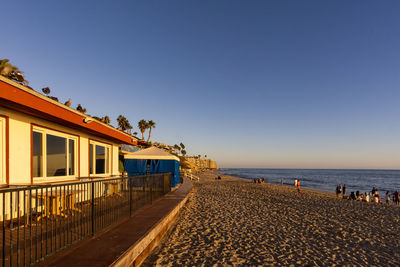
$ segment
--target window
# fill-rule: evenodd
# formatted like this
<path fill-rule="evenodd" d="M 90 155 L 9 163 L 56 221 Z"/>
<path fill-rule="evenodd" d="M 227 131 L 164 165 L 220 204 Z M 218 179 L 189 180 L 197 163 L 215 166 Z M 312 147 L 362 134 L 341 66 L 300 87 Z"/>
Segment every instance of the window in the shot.
<path fill-rule="evenodd" d="M 32 134 L 32 159 L 33 177 L 36 178 L 59 177 L 74 177 L 76 173 L 77 159 L 77 137 L 51 130 L 34 126 Z"/>
<path fill-rule="evenodd" d="M 46 155 L 47 159 L 47 176 L 66 176 L 67 164 L 67 151 L 66 143 L 67 139 L 65 138 L 47 134 L 46 137 L 46 141 L 47 151 Z"/>
<path fill-rule="evenodd" d="M 89 148 L 89 171 L 91 175 L 103 175 L 110 174 L 110 145 L 106 145 L 106 144 L 95 141 L 90 141 Z"/>
<path fill-rule="evenodd" d="M 75 140 L 69 139 L 69 148 L 68 153 L 69 163 L 69 170 L 68 168 L 69 175 L 75 175 Z"/>
<path fill-rule="evenodd" d="M 89 172 L 90 174 L 94 174 L 93 165 L 94 165 L 93 162 L 93 150 L 94 152 L 93 147 L 95 145 L 91 144 L 89 146 Z"/>
<path fill-rule="evenodd" d="M 42 171 L 43 159 L 42 146 L 42 133 L 38 132 L 33 132 L 33 137 L 32 135 L 33 141 L 33 150 L 32 148 L 33 154 L 33 176 L 36 177 L 41 177 L 43 172 Z"/>
<path fill-rule="evenodd" d="M 6 120 L 4 117 L 0 117 L 0 184 L 6 184 L 6 145 L 7 147 L 6 140 Z"/>

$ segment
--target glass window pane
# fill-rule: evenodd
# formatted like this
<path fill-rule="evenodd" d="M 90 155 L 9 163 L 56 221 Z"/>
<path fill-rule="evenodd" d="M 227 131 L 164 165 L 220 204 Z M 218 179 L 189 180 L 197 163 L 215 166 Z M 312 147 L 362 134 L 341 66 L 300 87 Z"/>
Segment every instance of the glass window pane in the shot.
<path fill-rule="evenodd" d="M 48 134 L 46 135 L 47 147 L 46 145 L 47 151 L 46 159 L 47 161 L 47 176 L 65 176 L 66 174 L 67 163 L 66 146 L 66 138 L 64 138 Z"/>
<path fill-rule="evenodd" d="M 90 174 L 94 174 L 93 161 L 93 144 L 90 144 L 89 149 L 89 172 Z"/>
<path fill-rule="evenodd" d="M 104 174 L 105 172 L 105 147 L 103 146 L 96 145 L 96 174 Z"/>
<path fill-rule="evenodd" d="M 73 140 L 69 140 L 69 156 L 68 154 L 69 162 L 69 175 L 74 175 L 75 173 L 75 141 Z"/>
<path fill-rule="evenodd" d="M 43 164 L 42 141 L 42 133 L 37 132 L 33 132 L 32 141 L 32 146 L 33 173 L 33 177 L 41 177 L 43 176 L 43 172 L 42 168 Z"/>
<path fill-rule="evenodd" d="M 109 161 L 110 156 L 109 149 L 107 146 L 106 150 L 105 165 L 105 173 L 109 173 L 109 165 L 110 159 Z"/>

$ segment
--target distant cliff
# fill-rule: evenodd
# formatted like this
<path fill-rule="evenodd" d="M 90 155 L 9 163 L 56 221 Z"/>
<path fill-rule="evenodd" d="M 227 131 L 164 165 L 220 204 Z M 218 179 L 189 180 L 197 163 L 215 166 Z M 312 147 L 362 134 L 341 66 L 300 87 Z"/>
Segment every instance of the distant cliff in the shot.
<path fill-rule="evenodd" d="M 214 170 L 218 169 L 216 161 L 214 161 L 211 159 L 202 159 L 198 157 L 185 157 L 185 158 L 188 163 L 188 164 L 192 170 L 196 171 L 204 169 Z"/>

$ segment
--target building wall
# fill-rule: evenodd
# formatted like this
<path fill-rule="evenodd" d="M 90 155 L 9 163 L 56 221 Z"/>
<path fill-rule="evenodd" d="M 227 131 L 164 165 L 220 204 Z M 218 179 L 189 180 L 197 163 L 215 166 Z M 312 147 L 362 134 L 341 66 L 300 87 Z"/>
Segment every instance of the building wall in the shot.
<path fill-rule="evenodd" d="M 112 168 L 113 172 L 115 175 L 119 175 L 119 147 L 116 145 L 114 145 L 112 149 L 112 155 L 113 159 L 111 165 L 112 163 Z"/>
<path fill-rule="evenodd" d="M 201 169 L 217 169 L 217 163 L 214 161 L 210 159 L 200 159 L 196 157 L 186 157 L 186 160 L 192 164 L 196 166 Z"/>
<path fill-rule="evenodd" d="M 216 162 L 211 160 L 210 163 L 210 169 L 218 169 L 217 164 Z"/>
<path fill-rule="evenodd" d="M 89 139 L 97 140 L 111 145 L 111 175 L 119 175 L 118 164 L 118 156 L 119 148 L 118 144 L 103 139 L 98 137 L 94 136 L 57 124 L 2 107 L 0 107 L 0 115 L 8 117 L 9 125 L 9 184 L 31 184 L 31 125 L 34 124 L 38 126 L 79 136 L 78 143 L 79 166 L 78 171 L 75 175 L 77 177 L 89 177 Z M 42 181 L 47 182 L 57 181 L 61 178 L 50 178 Z M 61 179 L 66 181 L 66 178 Z"/>

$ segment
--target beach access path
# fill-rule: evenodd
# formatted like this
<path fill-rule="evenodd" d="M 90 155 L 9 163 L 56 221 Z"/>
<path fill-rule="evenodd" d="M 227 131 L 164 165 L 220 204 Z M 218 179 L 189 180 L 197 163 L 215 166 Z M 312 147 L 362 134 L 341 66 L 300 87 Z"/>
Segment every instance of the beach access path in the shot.
<path fill-rule="evenodd" d="M 303 189 L 304 194 L 298 193 L 294 187 L 268 184 L 256 184 L 248 180 L 222 176 L 222 180 L 215 180 L 216 174 L 206 173 L 201 176 L 200 182 L 195 182 L 188 201 L 175 225 L 159 247 L 144 262 L 145 266 L 157 265 L 162 266 L 182 265 L 186 266 L 235 265 L 310 265 L 327 266 L 338 265 L 387 266 L 392 265 L 397 267 L 400 263 L 400 207 L 391 205 L 337 199 L 333 193 Z"/>

